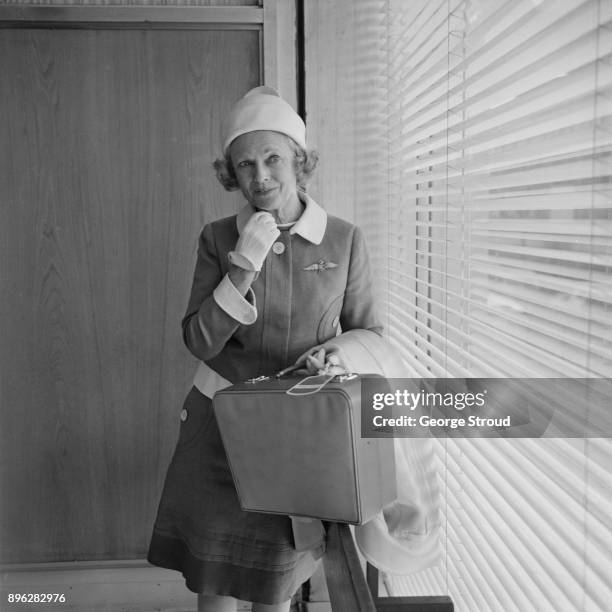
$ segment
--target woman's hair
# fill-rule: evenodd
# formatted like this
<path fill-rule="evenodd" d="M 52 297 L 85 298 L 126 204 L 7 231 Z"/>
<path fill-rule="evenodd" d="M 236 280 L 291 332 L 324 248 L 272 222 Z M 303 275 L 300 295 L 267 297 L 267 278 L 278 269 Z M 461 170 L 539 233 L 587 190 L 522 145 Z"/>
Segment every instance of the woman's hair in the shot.
<path fill-rule="evenodd" d="M 316 150 L 311 150 L 305 151 L 291 138 L 283 134 L 287 140 L 290 147 L 294 154 L 294 168 L 297 184 L 300 189 L 305 191 L 307 183 L 314 172 L 318 161 L 318 154 Z M 216 159 L 213 163 L 217 178 L 227 191 L 232 191 L 240 189 L 238 183 L 230 154 L 228 149 L 224 156 Z"/>

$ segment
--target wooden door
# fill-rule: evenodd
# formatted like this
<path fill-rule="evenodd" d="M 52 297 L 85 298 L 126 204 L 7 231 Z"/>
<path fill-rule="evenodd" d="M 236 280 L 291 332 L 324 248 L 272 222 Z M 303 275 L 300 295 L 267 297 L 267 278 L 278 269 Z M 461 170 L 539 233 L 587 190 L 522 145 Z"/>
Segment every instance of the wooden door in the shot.
<path fill-rule="evenodd" d="M 232 213 L 238 204 L 217 184 L 210 165 L 218 151 L 220 124 L 229 104 L 260 81 L 260 43 L 258 30 L 54 29 L 0 29 L 0 244 L 1 252 L 0 399 L 2 412 L 1 489 L 2 561 L 11 563 L 66 560 L 138 558 L 145 554 L 164 475 L 176 437 L 180 409 L 196 364 L 181 343 L 180 325 L 190 287 L 198 233 L 205 222 Z"/>

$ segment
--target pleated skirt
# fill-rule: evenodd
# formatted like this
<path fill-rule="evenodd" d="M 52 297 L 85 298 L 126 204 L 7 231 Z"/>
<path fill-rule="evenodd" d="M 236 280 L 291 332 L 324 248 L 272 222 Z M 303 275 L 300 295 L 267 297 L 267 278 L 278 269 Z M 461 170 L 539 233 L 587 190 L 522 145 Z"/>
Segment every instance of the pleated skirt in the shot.
<path fill-rule="evenodd" d="M 224 595 L 247 601 L 272 604 L 289 600 L 303 583 L 312 575 L 324 550 L 324 541 L 307 551 L 297 552 L 294 546 L 290 519 L 284 516 L 247 512 L 241 510 L 210 400 L 194 387 L 187 396 L 183 409 L 179 439 L 167 473 L 147 558 L 154 565 L 183 572 L 188 590 L 198 593 Z"/>

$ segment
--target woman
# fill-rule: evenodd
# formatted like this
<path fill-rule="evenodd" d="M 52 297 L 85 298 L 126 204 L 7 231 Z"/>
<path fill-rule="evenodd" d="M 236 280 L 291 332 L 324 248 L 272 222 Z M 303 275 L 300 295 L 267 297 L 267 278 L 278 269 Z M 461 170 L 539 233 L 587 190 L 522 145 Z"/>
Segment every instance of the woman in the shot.
<path fill-rule="evenodd" d="M 184 406 L 179 441 L 166 478 L 148 557 L 152 564 L 182 571 L 188 588 L 199 594 L 197 610 L 211 612 L 234 610 L 236 598 L 253 602 L 253 612 L 288 611 L 292 594 L 312 574 L 325 546 L 322 535 L 314 539 L 307 550 L 296 550 L 290 518 L 241 511 L 209 399 L 216 390 L 251 377 L 277 372 L 297 360 L 312 374 L 326 364 L 325 351 L 318 346 L 344 330 L 363 329 L 382 331 L 375 313 L 365 241 L 357 227 L 329 215 L 305 193 L 306 182 L 317 162 L 316 154 L 307 150 L 304 122 L 274 90 L 262 87 L 250 91 L 232 109 L 224 134 L 223 157 L 215 162 L 218 178 L 227 190 L 240 189 L 248 202 L 238 214 L 206 225 L 200 237 L 197 263 L 187 311 L 182 323 L 185 344 L 202 362 Z"/>

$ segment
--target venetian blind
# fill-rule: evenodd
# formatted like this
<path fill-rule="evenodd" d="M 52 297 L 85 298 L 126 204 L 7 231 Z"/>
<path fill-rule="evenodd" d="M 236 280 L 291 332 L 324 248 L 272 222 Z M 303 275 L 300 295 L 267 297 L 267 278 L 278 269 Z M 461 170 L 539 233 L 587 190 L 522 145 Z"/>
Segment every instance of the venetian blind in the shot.
<path fill-rule="evenodd" d="M 355 76 L 357 85 L 356 218 L 368 235 L 379 295 L 383 296 L 388 333 L 417 376 L 552 377 L 611 376 L 612 372 L 612 191 L 612 3 L 601 0 L 426 0 L 359 0 L 356 11 Z M 609 440 L 445 440 L 438 443 L 438 459 L 444 493 L 444 559 L 440 566 L 408 578 L 387 578 L 391 591 L 417 594 L 450 593 L 458 610 L 605 610 L 612 598 L 612 588 L 606 576 L 612 563 L 611 485 L 612 450 Z"/>

